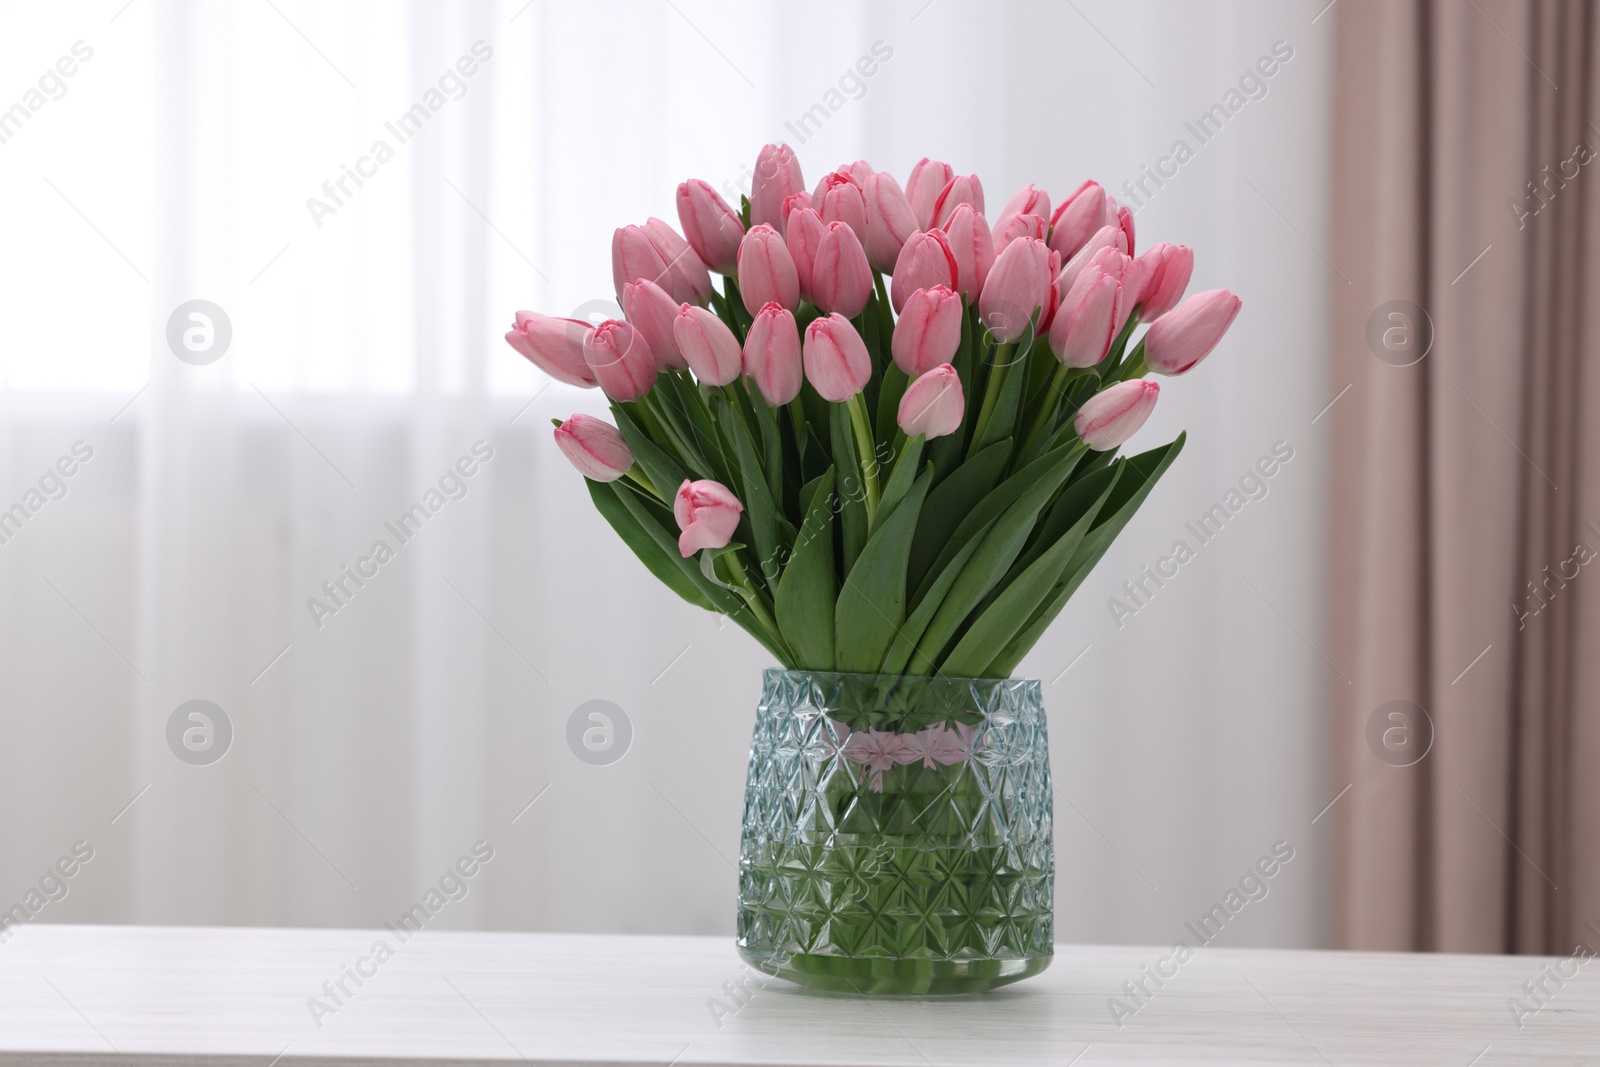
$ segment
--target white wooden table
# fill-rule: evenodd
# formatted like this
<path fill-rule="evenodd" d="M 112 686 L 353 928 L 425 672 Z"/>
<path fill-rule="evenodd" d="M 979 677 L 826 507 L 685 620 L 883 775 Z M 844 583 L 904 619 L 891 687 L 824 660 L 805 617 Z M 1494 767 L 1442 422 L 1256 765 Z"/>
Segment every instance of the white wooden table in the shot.
<path fill-rule="evenodd" d="M 36 925 L 22 927 L 0 949 L 0 1064 L 105 1064 L 340 1064 L 696 1064 L 1077 1065 L 1116 1063 L 1472 1065 L 1600 1063 L 1600 962 L 1582 966 L 1518 1027 L 1507 1004 L 1553 960 L 1529 957 L 1391 955 L 1203 948 L 1170 979 L 1119 1029 L 1106 1002 L 1165 953 L 1152 947 L 1059 946 L 1053 967 L 1036 979 L 977 997 L 877 1000 L 816 994 L 744 970 L 729 939 L 425 932 L 414 936 L 382 964 L 368 956 L 361 985 L 344 976 L 348 997 L 327 992 L 382 939 L 393 948 L 400 940 L 390 931 Z M 334 1010 L 312 1015 L 310 997 Z"/>

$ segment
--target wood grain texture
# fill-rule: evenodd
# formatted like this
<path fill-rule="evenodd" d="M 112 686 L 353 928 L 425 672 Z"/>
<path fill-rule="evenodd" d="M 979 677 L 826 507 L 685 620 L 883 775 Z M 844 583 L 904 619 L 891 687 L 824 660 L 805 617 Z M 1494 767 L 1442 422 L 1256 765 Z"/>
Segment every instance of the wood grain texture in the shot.
<path fill-rule="evenodd" d="M 451 1064 L 904 1065 L 1284 1064 L 1472 1065 L 1600 1063 L 1600 965 L 1585 963 L 1519 1028 L 1507 1002 L 1557 961 L 1547 958 L 1201 949 L 1133 1017 L 1116 1026 L 1106 1003 L 1165 953 L 1154 947 L 1060 946 L 1053 967 L 1039 978 L 974 998 L 885 1000 L 818 995 L 746 970 L 728 939 L 424 932 L 403 943 L 391 931 L 38 925 L 20 928 L 0 949 L 0 1064 L 140 1065 L 152 1064 L 305 1065 Z M 382 938 L 395 952 L 332 1013 L 315 1022 L 307 1003 L 350 966 Z M 729 989 L 747 978 L 738 999 Z"/>

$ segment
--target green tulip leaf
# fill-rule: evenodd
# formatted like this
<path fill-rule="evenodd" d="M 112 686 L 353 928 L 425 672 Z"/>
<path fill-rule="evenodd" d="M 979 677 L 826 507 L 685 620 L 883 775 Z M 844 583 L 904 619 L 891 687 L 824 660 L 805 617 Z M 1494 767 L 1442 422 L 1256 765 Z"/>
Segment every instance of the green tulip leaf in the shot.
<path fill-rule="evenodd" d="M 797 657 L 793 667 L 830 672 L 834 667 L 836 576 L 833 519 L 835 497 L 833 492 L 834 468 L 806 487 L 807 512 L 791 555 L 776 586 L 775 616 L 781 635 Z"/>
<path fill-rule="evenodd" d="M 1011 441 L 1000 441 L 974 456 L 952 472 L 932 490 L 914 541 L 908 575 L 912 588 L 919 590 L 915 602 L 920 602 L 926 586 L 938 569 L 936 561 L 944 561 L 961 548 L 960 544 L 951 544 L 952 537 L 999 481 L 1009 460 L 1012 446 Z"/>
<path fill-rule="evenodd" d="M 847 576 L 835 609 L 835 660 L 838 670 L 863 673 L 875 670 L 883 661 L 906 615 L 906 570 L 917 522 L 932 479 L 931 471 L 923 472 L 892 516 L 873 533 Z"/>
<path fill-rule="evenodd" d="M 1082 481 L 1063 493 L 1062 504 L 1073 498 L 1067 512 L 1077 512 L 1078 518 L 1052 544 L 1023 568 L 1017 578 L 985 607 L 941 665 L 941 672 L 958 677 L 987 677 L 991 664 L 1018 632 L 1025 627 L 1041 603 L 1048 598 L 1081 544 L 1100 508 L 1110 494 L 1118 472 L 1108 472 L 1109 478 Z"/>

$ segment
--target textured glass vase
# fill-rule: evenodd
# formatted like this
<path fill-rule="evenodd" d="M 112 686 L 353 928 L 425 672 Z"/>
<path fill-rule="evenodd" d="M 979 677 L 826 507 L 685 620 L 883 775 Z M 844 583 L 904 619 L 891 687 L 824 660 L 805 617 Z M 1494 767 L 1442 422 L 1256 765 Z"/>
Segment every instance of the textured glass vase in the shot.
<path fill-rule="evenodd" d="M 1045 718 L 1038 681 L 899 677 L 768 670 L 754 728 L 741 841 L 738 943 L 741 954 L 762 971 L 815 988 L 851 993 L 938 994 L 978 992 L 1041 972 L 1053 953 L 1052 795 Z"/>

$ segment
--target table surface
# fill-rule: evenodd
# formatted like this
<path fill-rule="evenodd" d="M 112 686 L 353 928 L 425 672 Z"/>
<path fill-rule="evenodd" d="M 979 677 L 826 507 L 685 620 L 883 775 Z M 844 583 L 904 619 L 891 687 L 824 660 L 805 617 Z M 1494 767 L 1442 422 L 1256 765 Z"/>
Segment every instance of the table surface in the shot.
<path fill-rule="evenodd" d="M 1180 966 L 1157 947 L 1062 946 L 1044 975 L 985 995 L 954 998 L 868 998 L 813 993 L 746 969 L 726 938 L 424 932 L 403 941 L 394 931 L 47 925 L 21 926 L 0 949 L 0 1064 L 273 1064 L 547 1064 L 952 1065 L 1239 1064 L 1442 1064 L 1458 1067 L 1548 1063 L 1600 1063 L 1600 964 L 1565 962 L 1570 979 L 1548 979 L 1564 962 L 1551 958 L 1350 953 L 1203 948 Z M 1137 1003 L 1122 990 L 1148 967 L 1176 974 Z M 1130 1013 L 1115 1021 L 1107 1001 L 1120 996 Z M 1532 1001 L 1522 985 L 1532 980 L 1549 992 Z M 1524 998 L 1520 1020 L 1508 1002 Z"/>

